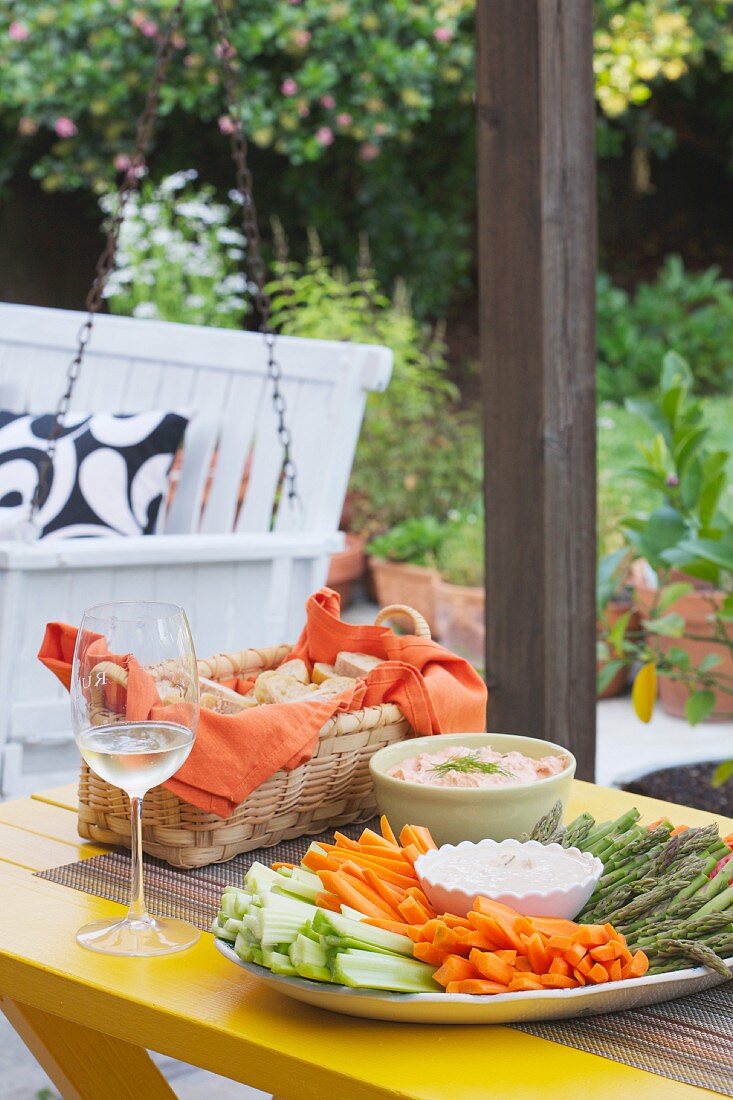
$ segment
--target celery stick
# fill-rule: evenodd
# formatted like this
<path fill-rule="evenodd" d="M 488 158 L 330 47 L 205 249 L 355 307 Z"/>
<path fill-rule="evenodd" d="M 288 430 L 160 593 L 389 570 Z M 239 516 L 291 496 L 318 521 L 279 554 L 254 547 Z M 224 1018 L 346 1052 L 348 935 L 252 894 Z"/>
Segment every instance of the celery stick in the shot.
<path fill-rule="evenodd" d="M 315 899 L 318 893 L 322 892 L 323 888 L 321 884 L 316 888 L 299 880 L 290 879 L 284 880 L 282 884 L 275 884 L 272 888 L 273 893 L 297 898 L 315 904 Z"/>
<path fill-rule="evenodd" d="M 361 922 L 365 920 L 366 916 L 358 911 L 346 905 L 341 905 L 341 914 L 350 919 Z"/>
<path fill-rule="evenodd" d="M 305 883 L 314 887 L 319 891 L 323 891 L 323 886 L 318 875 L 301 867 L 294 868 L 289 876 L 294 880 Z M 281 869 L 280 874 L 284 873 L 284 869 Z"/>
<path fill-rule="evenodd" d="M 329 982 L 333 981 L 330 970 L 326 967 L 321 967 L 306 963 L 297 968 L 297 972 L 298 976 L 316 981 Z"/>
<path fill-rule="evenodd" d="M 329 911 L 318 909 L 312 921 L 313 929 L 328 939 L 335 937 L 357 941 L 357 946 L 374 947 L 412 958 L 412 942 L 408 937 L 359 922 Z"/>
<path fill-rule="evenodd" d="M 309 963 L 325 967 L 327 960 L 327 953 L 321 945 L 301 933 L 290 945 L 289 953 L 292 963 L 296 968 L 303 963 Z"/>
<path fill-rule="evenodd" d="M 354 954 L 342 953 L 335 957 L 332 969 L 333 980 L 353 988 L 365 988 L 410 993 L 443 992 L 443 988 L 432 979 L 434 967 L 414 959 L 402 958 L 365 953 L 366 957 L 358 953 Z"/>

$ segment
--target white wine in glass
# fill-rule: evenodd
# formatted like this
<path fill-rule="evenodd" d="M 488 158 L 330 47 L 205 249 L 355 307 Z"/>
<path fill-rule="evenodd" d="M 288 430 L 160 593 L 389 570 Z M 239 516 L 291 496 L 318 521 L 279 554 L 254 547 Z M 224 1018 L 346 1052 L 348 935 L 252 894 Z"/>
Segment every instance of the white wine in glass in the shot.
<path fill-rule="evenodd" d="M 99 605 L 86 610 L 77 638 L 73 663 L 71 687 L 72 721 L 77 744 L 85 761 L 98 776 L 128 793 L 131 810 L 131 896 L 129 912 L 123 919 L 98 921 L 81 928 L 76 938 L 82 946 L 104 953 L 131 956 L 165 955 L 194 945 L 200 932 L 186 921 L 151 916 L 146 909 L 143 888 L 142 838 L 142 806 L 145 793 L 175 774 L 188 757 L 194 742 L 198 720 L 198 676 L 193 641 L 184 611 L 176 605 L 143 602 Z"/>

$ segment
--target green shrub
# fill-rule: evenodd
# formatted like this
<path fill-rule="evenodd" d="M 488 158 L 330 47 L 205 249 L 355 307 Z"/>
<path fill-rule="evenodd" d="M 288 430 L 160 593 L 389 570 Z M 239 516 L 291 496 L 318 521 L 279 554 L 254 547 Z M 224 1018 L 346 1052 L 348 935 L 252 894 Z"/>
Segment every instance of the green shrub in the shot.
<path fill-rule="evenodd" d="M 304 265 L 282 259 L 276 266 L 276 279 L 271 286 L 274 325 L 286 335 L 384 344 L 394 351 L 394 370 L 386 393 L 369 396 L 350 484 L 352 528 L 370 535 L 389 529 L 404 520 L 432 516 L 442 519 L 453 509 L 473 508 L 482 495 L 482 446 L 478 410 L 460 409 L 456 390 L 448 380 L 445 351 L 440 332 L 426 328 L 414 318 L 405 284 L 398 284 L 393 300 L 380 292 L 373 272 L 364 260 L 358 278 L 352 279 L 346 271 L 333 267 L 321 254 L 316 236 L 311 234 L 311 257 Z"/>
<path fill-rule="evenodd" d="M 484 523 L 482 514 L 470 513 L 464 516 L 452 519 L 447 525 L 437 553 L 437 563 L 442 579 L 452 584 L 471 587 L 481 587 L 484 582 Z"/>
<path fill-rule="evenodd" d="M 654 386 L 658 378 L 659 364 L 671 346 L 694 365 L 695 388 L 699 393 L 729 392 L 733 381 L 733 283 L 721 277 L 717 266 L 700 273 L 687 272 L 679 256 L 669 256 L 652 284 L 640 284 L 632 296 L 612 283 L 607 274 L 598 278 L 598 390 L 600 399 L 617 401 Z"/>
<path fill-rule="evenodd" d="M 436 556 L 445 534 L 445 528 L 434 515 L 406 520 L 371 540 L 367 547 L 367 552 L 375 557 L 391 561 L 400 562 L 423 566 L 435 566 Z"/>

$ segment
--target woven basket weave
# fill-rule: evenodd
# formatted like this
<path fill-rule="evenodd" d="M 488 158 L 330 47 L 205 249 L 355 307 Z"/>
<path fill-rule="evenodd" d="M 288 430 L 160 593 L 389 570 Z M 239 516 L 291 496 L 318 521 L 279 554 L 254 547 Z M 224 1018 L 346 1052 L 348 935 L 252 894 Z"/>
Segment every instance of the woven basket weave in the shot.
<path fill-rule="evenodd" d="M 318 746 L 312 758 L 292 771 L 280 770 L 250 794 L 226 820 L 191 805 L 160 785 L 146 794 L 143 806 L 143 847 L 146 853 L 178 867 L 193 868 L 226 861 L 241 853 L 372 816 L 376 809 L 368 759 L 380 748 L 410 736 L 411 727 L 396 704 L 385 704 L 339 715 L 329 720 L 320 731 Z M 130 810 L 128 796 L 99 777 L 83 762 L 79 787 L 79 835 L 97 843 L 130 846 Z M 238 675 L 245 679 L 282 664 L 292 649 L 285 645 L 266 649 L 252 649 L 199 661 L 199 675 L 209 680 L 224 680 Z M 429 627 L 419 613 L 400 604 L 382 609 L 374 623 L 403 615 L 412 620 L 414 634 L 430 637 Z"/>

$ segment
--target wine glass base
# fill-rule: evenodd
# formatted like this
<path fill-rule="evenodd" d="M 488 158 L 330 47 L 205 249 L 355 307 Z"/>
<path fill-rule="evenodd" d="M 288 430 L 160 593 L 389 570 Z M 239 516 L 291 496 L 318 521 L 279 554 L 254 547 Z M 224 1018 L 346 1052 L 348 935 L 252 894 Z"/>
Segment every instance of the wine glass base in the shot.
<path fill-rule="evenodd" d="M 194 945 L 200 937 L 200 931 L 188 922 L 178 919 L 149 917 L 143 920 L 126 917 L 122 919 L 97 921 L 81 927 L 76 937 L 78 943 L 87 949 L 106 954 L 133 957 L 144 957 L 170 954 L 184 950 Z"/>

